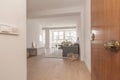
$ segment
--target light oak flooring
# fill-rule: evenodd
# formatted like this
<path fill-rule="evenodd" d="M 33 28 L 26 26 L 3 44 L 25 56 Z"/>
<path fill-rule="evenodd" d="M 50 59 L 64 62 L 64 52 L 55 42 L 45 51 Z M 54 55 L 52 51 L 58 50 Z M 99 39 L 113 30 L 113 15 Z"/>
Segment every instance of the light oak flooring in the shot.
<path fill-rule="evenodd" d="M 90 75 L 84 64 L 85 63 L 80 62 L 79 60 L 73 61 L 72 61 L 69 59 L 64 59 L 48 58 L 42 58 L 39 56 L 35 57 L 33 57 L 28 59 L 28 80 L 90 80 Z"/>

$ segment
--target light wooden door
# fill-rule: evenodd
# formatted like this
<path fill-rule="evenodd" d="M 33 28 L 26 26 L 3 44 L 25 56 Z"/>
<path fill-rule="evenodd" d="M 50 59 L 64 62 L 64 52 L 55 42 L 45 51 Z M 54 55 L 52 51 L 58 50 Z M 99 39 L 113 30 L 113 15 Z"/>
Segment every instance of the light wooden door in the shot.
<path fill-rule="evenodd" d="M 115 53 L 106 50 L 104 47 L 104 43 L 110 40 L 116 40 L 120 42 L 120 0 L 92 0 L 92 33 L 96 34 L 95 35 L 95 39 L 96 40 L 92 41 L 92 71 L 91 70 L 92 74 L 92 80 L 120 80 L 120 51 L 118 52 L 113 52 Z"/>

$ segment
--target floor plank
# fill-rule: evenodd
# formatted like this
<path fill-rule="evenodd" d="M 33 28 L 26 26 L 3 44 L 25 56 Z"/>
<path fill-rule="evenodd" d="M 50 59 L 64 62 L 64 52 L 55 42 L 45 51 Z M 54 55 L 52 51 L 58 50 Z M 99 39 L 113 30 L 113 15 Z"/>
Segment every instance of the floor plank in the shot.
<path fill-rule="evenodd" d="M 64 59 L 48 58 L 42 58 L 39 56 L 35 57 L 33 57 L 28 59 L 28 80 L 90 80 L 90 75 L 84 64 L 85 63 L 80 62 L 79 60 L 73 61 L 72 61 L 69 59 Z"/>

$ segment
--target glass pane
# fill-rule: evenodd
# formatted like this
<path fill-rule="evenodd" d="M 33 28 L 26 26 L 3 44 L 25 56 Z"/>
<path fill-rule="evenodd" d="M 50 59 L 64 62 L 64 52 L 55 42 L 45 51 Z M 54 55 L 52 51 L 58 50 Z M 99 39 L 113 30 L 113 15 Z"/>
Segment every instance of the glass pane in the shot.
<path fill-rule="evenodd" d="M 57 39 L 58 36 L 53 36 L 55 40 L 56 39 Z"/>
<path fill-rule="evenodd" d="M 59 36 L 59 39 L 63 39 L 63 36 Z"/>
<path fill-rule="evenodd" d="M 59 35 L 63 35 L 63 32 L 59 32 Z"/>
<path fill-rule="evenodd" d="M 67 36 L 66 35 L 65 40 L 68 40 L 70 38 Z"/>
<path fill-rule="evenodd" d="M 65 36 L 70 36 L 70 33 L 69 32 L 65 32 Z"/>
<path fill-rule="evenodd" d="M 54 40 L 53 43 L 57 43 L 57 40 Z"/>
<path fill-rule="evenodd" d="M 58 43 L 61 44 L 62 42 L 62 40 L 58 40 Z"/>
<path fill-rule="evenodd" d="M 54 36 L 58 35 L 58 32 L 54 32 Z"/>
<path fill-rule="evenodd" d="M 42 35 L 39 36 L 39 41 L 42 41 Z"/>
<path fill-rule="evenodd" d="M 45 47 L 45 30 L 42 31 L 43 35 L 43 43 Z"/>
<path fill-rule="evenodd" d="M 76 36 L 76 35 L 75 31 L 72 31 L 71 34 L 71 36 Z"/>

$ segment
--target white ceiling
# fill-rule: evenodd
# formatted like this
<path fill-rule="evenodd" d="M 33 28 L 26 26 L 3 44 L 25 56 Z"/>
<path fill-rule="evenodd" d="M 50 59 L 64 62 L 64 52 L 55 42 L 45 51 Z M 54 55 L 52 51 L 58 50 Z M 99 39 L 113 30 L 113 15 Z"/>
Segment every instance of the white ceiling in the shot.
<path fill-rule="evenodd" d="M 81 4 L 82 4 L 84 0 L 27 0 L 27 10 L 28 12 L 32 12 L 44 10 L 48 10 L 55 9 L 64 8 L 77 7 L 81 6 Z"/>
<path fill-rule="evenodd" d="M 75 26 L 77 25 L 79 20 L 77 19 L 80 19 L 80 8 L 83 3 L 84 0 L 27 0 L 27 10 L 28 20 L 29 18 L 28 22 L 36 25 L 36 24 L 43 27 L 56 27 Z"/>
<path fill-rule="evenodd" d="M 62 16 L 56 16 L 52 17 L 54 16 L 50 17 L 43 18 L 35 19 L 30 19 L 28 20 L 28 24 L 34 25 L 32 24 L 39 25 L 39 26 L 44 28 L 47 27 L 64 27 L 77 26 L 78 24 L 79 19 L 78 21 L 79 18 L 80 20 L 80 14 L 75 14 L 77 15 L 70 15 L 66 16 L 68 15 Z"/>

